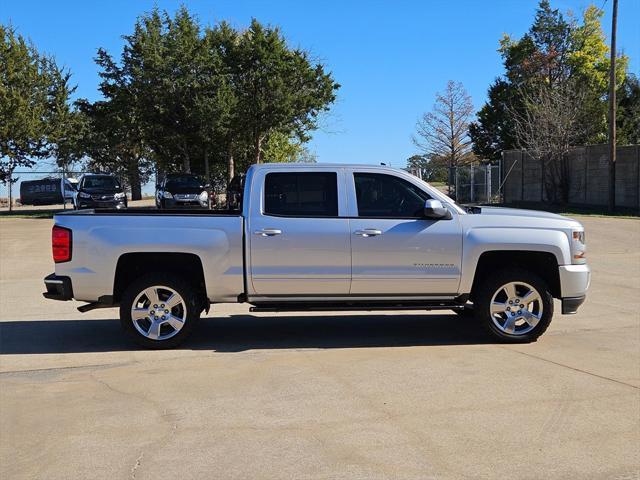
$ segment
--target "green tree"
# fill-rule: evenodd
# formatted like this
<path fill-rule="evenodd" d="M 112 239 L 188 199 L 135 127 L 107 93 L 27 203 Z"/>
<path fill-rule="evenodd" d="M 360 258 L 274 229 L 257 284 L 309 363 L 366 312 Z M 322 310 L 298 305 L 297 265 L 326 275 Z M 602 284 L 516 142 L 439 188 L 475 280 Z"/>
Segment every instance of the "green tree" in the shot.
<path fill-rule="evenodd" d="M 487 101 L 477 114 L 477 121 L 470 125 L 469 132 L 473 142 L 474 153 L 485 158 L 499 159 L 502 150 L 518 148 L 513 115 L 525 115 L 525 99 L 533 92 L 539 92 L 541 84 L 549 88 L 565 89 L 567 84 L 579 85 L 585 89 L 582 110 L 579 116 L 585 127 L 581 137 L 575 140 L 582 143 L 602 142 L 606 137 L 606 113 L 608 50 L 600 22 L 603 12 L 592 5 L 586 9 L 580 22 L 567 18 L 557 9 L 552 9 L 548 0 L 541 0 L 534 21 L 528 32 L 521 38 L 516 40 L 506 35 L 501 39 L 499 51 L 502 57 L 505 73 L 490 86 Z M 617 81 L 621 84 L 624 79 L 627 60 L 622 54 L 618 59 L 620 67 Z"/>
<path fill-rule="evenodd" d="M 263 161 L 267 163 L 315 163 L 316 159 L 315 155 L 309 151 L 307 147 L 294 136 L 281 132 L 277 131 L 270 134 L 266 142 L 266 146 L 263 153 Z"/>
<path fill-rule="evenodd" d="M 315 64 L 311 61 L 307 52 L 297 49 L 290 49 L 278 28 L 265 27 L 254 19 L 248 30 L 241 35 L 238 47 L 237 87 L 238 87 L 239 108 L 243 123 L 250 132 L 253 149 L 253 161 L 259 164 L 262 160 L 265 140 L 274 132 L 291 132 L 302 142 L 308 140 L 308 132 L 316 128 L 318 115 L 329 108 L 336 98 L 335 94 L 339 86 L 321 64 Z"/>
<path fill-rule="evenodd" d="M 514 148 L 516 144 L 515 133 L 512 127 L 512 121 L 509 115 L 509 110 L 520 100 L 515 94 L 516 89 L 505 79 L 499 78 L 491 85 L 488 91 L 488 99 L 484 106 L 476 113 L 477 120 L 469 124 L 469 135 L 472 141 L 472 149 L 478 157 L 496 161 L 500 159 L 502 151 Z"/>
<path fill-rule="evenodd" d="M 76 158 L 74 130 L 78 117 L 70 108 L 70 96 L 75 89 L 69 85 L 70 74 L 57 66 L 54 59 L 40 53 L 10 26 L 0 25 L 0 183 L 14 183 L 13 173 L 16 167 L 32 167 L 38 159 L 52 157 L 62 162 L 69 162 Z"/>
<path fill-rule="evenodd" d="M 140 127 L 124 96 L 119 96 L 108 100 L 91 103 L 85 100 L 77 101 L 78 108 L 83 115 L 84 122 L 83 135 L 80 142 L 82 150 L 87 157 L 85 166 L 87 170 L 107 172 L 119 176 L 130 189 L 132 201 L 142 199 L 142 184 L 149 180 L 154 166 L 150 159 L 150 152 L 142 140 Z"/>
<path fill-rule="evenodd" d="M 407 159 L 407 170 L 415 174 L 419 174 L 418 176 L 424 180 L 430 182 L 447 182 L 448 176 L 447 158 L 425 155 L 420 155 L 416 154 Z"/>
<path fill-rule="evenodd" d="M 248 139 L 238 111 L 237 66 L 237 54 L 239 35 L 227 22 L 221 22 L 217 25 L 206 29 L 204 39 L 204 50 L 207 57 L 201 71 L 204 87 L 202 92 L 196 99 L 197 110 L 203 129 L 203 140 L 205 144 L 205 176 L 210 177 L 209 160 L 209 152 L 219 160 L 215 164 L 226 164 L 226 181 L 231 181 L 235 174 L 235 157 L 238 150 L 242 150 L 242 141 Z M 217 171 L 225 170 L 222 165 L 218 165 Z"/>
<path fill-rule="evenodd" d="M 624 145 L 640 144 L 640 81 L 637 76 L 633 74 L 628 74 L 623 83 L 618 90 L 617 97 L 619 103 L 617 112 L 618 132 L 617 132 L 619 144 Z"/>
<path fill-rule="evenodd" d="M 47 89 L 49 82 L 47 61 L 21 36 L 16 34 L 13 28 L 0 25 L 0 34 L 2 38 L 0 49 L 0 159 L 0 180 L 4 183 L 10 181 L 13 170 L 19 166 L 30 166 L 35 163 L 34 158 L 46 155 L 46 125 L 43 120 L 49 113 L 49 97 Z"/>
<path fill-rule="evenodd" d="M 196 18 L 184 6 L 173 17 L 157 9 L 139 18 L 131 35 L 125 37 L 125 45 L 118 63 L 104 50 L 99 50 L 98 61 L 104 81 L 101 88 L 105 97 L 116 96 L 113 92 L 125 91 L 132 109 L 131 117 L 139 122 L 143 141 L 160 171 L 192 171 L 210 176 L 218 176 L 226 170 L 227 178 L 231 179 L 237 167 L 243 168 L 250 163 L 262 161 L 268 140 L 284 133 L 295 144 L 302 144 L 309 139 L 309 132 L 316 128 L 317 117 L 334 101 L 337 85 L 322 65 L 311 62 L 306 52 L 289 48 L 278 29 L 264 27 L 255 19 L 248 30 L 240 33 L 224 21 L 212 27 L 201 28 Z"/>
<path fill-rule="evenodd" d="M 281 132 L 273 132 L 268 138 L 263 153 L 263 161 L 269 163 L 289 163 L 297 161 L 303 148 L 301 144 L 292 140 L 289 136 Z"/>
<path fill-rule="evenodd" d="M 133 35 L 124 37 L 127 43 L 123 55 L 123 65 L 131 83 L 131 90 L 135 93 L 137 109 L 147 142 L 152 149 L 161 170 L 180 170 L 190 173 L 193 161 L 202 160 L 202 146 L 199 141 L 201 124 L 196 107 L 196 100 L 199 86 L 198 77 L 203 56 L 200 28 L 196 20 L 183 6 L 172 19 L 165 11 L 162 15 L 157 9 L 138 20 Z"/>
<path fill-rule="evenodd" d="M 582 18 L 582 24 L 573 26 L 570 32 L 571 49 L 568 55 L 567 62 L 569 66 L 571 78 L 585 90 L 585 96 L 580 120 L 587 127 L 580 142 L 586 144 L 606 143 L 608 136 L 608 103 L 609 69 L 610 65 L 609 48 L 606 42 L 606 38 L 601 26 L 601 19 L 604 12 L 591 4 L 585 11 Z M 628 58 L 624 55 L 619 55 L 616 61 L 616 84 L 618 88 L 623 84 L 627 72 Z"/>

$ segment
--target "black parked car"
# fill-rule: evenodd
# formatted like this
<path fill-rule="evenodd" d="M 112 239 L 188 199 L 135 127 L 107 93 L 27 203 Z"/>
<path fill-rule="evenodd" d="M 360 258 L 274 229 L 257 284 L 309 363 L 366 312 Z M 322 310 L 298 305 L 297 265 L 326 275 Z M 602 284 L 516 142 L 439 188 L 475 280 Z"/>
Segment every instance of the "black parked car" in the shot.
<path fill-rule="evenodd" d="M 85 174 L 80 179 L 78 186 L 78 190 L 74 198 L 74 208 L 78 209 L 91 208 L 117 208 L 119 209 L 127 207 L 127 199 L 126 194 L 117 178 L 111 175 L 105 174 Z"/>
<path fill-rule="evenodd" d="M 184 208 L 209 208 L 209 196 L 208 191 L 209 187 L 202 179 L 195 175 L 179 173 L 181 174 L 167 174 L 156 186 L 156 206 L 161 209 Z"/>

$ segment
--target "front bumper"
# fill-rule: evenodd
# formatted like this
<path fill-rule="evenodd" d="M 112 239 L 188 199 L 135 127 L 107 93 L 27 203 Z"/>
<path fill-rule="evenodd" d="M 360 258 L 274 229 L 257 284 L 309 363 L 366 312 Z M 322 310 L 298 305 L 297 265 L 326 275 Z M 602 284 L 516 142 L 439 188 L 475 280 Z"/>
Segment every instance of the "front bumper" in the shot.
<path fill-rule="evenodd" d="M 54 273 L 53 273 L 44 278 L 44 281 L 47 291 L 43 292 L 43 296 L 48 299 L 64 301 L 71 300 L 73 299 L 73 291 L 70 277 L 58 276 Z"/>
<path fill-rule="evenodd" d="M 78 208 L 81 209 L 115 208 L 120 209 L 127 208 L 127 204 L 125 200 L 96 201 L 92 199 L 78 199 Z"/>
<path fill-rule="evenodd" d="M 208 202 L 206 201 L 203 202 L 198 199 L 192 200 L 188 200 L 166 199 L 166 197 L 163 201 L 165 208 L 170 209 L 204 209 L 208 208 Z"/>
<path fill-rule="evenodd" d="M 590 285 L 591 279 L 591 272 L 588 265 L 584 264 L 580 265 L 567 265 L 559 267 L 562 307 L 562 314 L 572 314 L 576 313 L 578 308 L 586 299 L 586 293 Z"/>
<path fill-rule="evenodd" d="M 561 303 L 562 301 L 562 314 L 573 314 L 577 313 L 578 308 L 586 300 L 586 295 L 579 297 L 572 297 L 562 298 Z"/>

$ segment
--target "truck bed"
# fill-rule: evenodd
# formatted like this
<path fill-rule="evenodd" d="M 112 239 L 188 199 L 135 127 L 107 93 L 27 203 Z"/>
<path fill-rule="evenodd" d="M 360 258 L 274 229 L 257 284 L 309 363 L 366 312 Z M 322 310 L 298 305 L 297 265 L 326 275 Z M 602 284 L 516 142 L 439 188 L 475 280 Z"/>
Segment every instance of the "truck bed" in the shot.
<path fill-rule="evenodd" d="M 155 254 L 158 260 L 154 266 L 161 269 L 166 254 L 180 253 L 197 256 L 201 264 L 206 285 L 207 295 L 211 301 L 236 301 L 238 296 L 244 292 L 244 277 L 243 241 L 244 219 L 238 212 L 201 210 L 159 210 L 139 208 L 124 210 L 108 209 L 74 211 L 54 215 L 55 225 L 70 229 L 73 236 L 72 261 L 56 264 L 55 275 L 72 277 L 74 299 L 92 302 L 113 294 L 116 271 L 120 258 L 127 254 Z"/>

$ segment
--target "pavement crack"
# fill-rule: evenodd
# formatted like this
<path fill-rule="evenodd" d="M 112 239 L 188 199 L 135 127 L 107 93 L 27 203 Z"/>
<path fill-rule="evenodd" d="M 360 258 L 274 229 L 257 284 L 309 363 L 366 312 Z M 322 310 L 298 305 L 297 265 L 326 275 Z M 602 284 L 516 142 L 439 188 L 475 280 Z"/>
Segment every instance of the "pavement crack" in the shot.
<path fill-rule="evenodd" d="M 136 478 L 136 471 L 141 465 L 142 460 L 144 456 L 144 452 L 142 452 L 131 469 L 131 477 L 130 477 L 132 480 Z"/>
<path fill-rule="evenodd" d="M 147 447 L 156 446 L 151 450 L 152 454 L 161 448 L 165 447 L 175 436 L 178 430 L 178 424 L 181 418 L 179 414 L 175 412 L 171 412 L 167 409 L 163 407 L 162 403 L 154 399 L 142 394 L 136 394 L 113 387 L 108 381 L 95 377 L 94 372 L 90 372 L 91 378 L 96 382 L 102 385 L 112 392 L 124 396 L 136 399 L 149 404 L 153 405 L 160 420 L 165 423 L 167 430 L 162 436 L 148 443 Z M 131 470 L 131 478 L 135 479 L 135 472 L 140 466 L 144 453 L 141 454 Z"/>
<path fill-rule="evenodd" d="M 146 399 L 144 396 L 135 394 L 118 389 L 114 387 L 106 381 L 98 378 L 94 375 L 94 372 L 90 372 L 90 377 L 96 382 L 104 386 L 109 390 L 115 393 L 125 396 L 131 397 L 140 400 L 145 401 Z"/>
<path fill-rule="evenodd" d="M 71 366 L 58 367 L 42 368 L 31 369 L 15 370 L 11 370 L 1 371 L 0 375 L 18 375 L 22 374 L 26 375 L 34 373 L 73 370 L 93 368 L 97 369 L 100 368 L 109 368 L 114 367 L 125 366 L 130 364 L 133 362 L 113 362 L 115 363 L 99 364 L 94 364 Z"/>
<path fill-rule="evenodd" d="M 629 387 L 634 388 L 632 389 L 640 390 L 640 387 L 626 382 L 602 375 L 591 372 L 575 367 L 551 360 L 535 355 L 506 347 L 502 347 L 503 349 L 549 363 L 581 373 L 605 380 Z"/>

